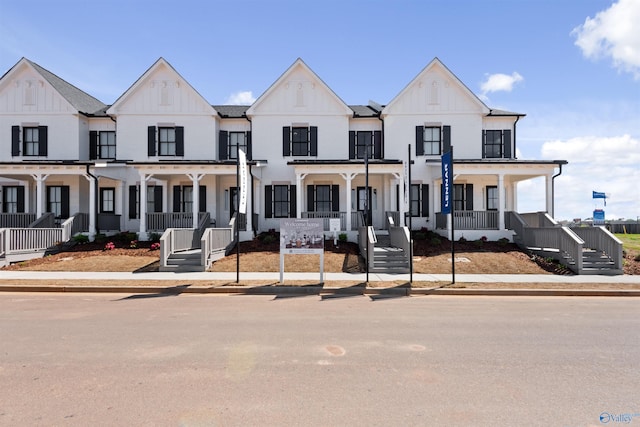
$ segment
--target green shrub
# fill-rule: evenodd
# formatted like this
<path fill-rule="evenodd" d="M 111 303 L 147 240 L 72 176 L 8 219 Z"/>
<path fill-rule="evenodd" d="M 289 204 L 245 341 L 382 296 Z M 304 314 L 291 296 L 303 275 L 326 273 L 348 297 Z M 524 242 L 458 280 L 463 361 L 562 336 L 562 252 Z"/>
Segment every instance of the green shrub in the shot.
<path fill-rule="evenodd" d="M 467 239 L 463 236 L 461 236 L 458 241 L 460 243 L 466 243 L 467 241 Z"/>
<path fill-rule="evenodd" d="M 442 245 L 441 244 L 442 242 L 440 238 L 438 237 L 432 237 L 430 240 L 431 245 L 436 246 Z"/>
<path fill-rule="evenodd" d="M 78 244 L 84 244 L 89 242 L 89 237 L 86 235 L 82 234 L 78 234 L 72 237 L 72 241 Z"/>
<path fill-rule="evenodd" d="M 640 254 L 638 254 L 634 257 L 634 261 L 639 262 L 640 262 Z"/>
<path fill-rule="evenodd" d="M 101 244 L 106 242 L 107 240 L 107 238 L 105 234 L 99 233 L 95 235 L 94 241 Z"/>
<path fill-rule="evenodd" d="M 505 246 L 509 244 L 510 242 L 510 240 L 506 238 L 501 238 L 496 242 L 501 246 Z"/>
<path fill-rule="evenodd" d="M 276 241 L 276 237 L 273 235 L 269 234 L 262 236 L 262 243 L 267 244 L 268 244 L 272 243 Z"/>
<path fill-rule="evenodd" d="M 346 242 L 347 240 L 347 234 L 345 233 L 340 233 L 338 236 L 338 240 L 341 242 Z"/>
<path fill-rule="evenodd" d="M 153 233 L 149 233 L 148 238 L 149 236 L 149 242 L 150 240 L 153 244 L 155 242 L 159 242 L 162 235 L 156 232 L 151 232 Z"/>
<path fill-rule="evenodd" d="M 413 238 L 416 240 L 426 240 L 427 236 L 427 234 L 421 231 L 417 231 L 419 232 L 415 232 Z"/>

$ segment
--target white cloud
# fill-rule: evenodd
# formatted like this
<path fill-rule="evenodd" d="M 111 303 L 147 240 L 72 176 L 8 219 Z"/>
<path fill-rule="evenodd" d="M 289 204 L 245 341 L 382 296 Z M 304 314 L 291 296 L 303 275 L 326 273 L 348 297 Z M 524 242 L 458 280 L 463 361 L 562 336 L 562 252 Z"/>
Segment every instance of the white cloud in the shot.
<path fill-rule="evenodd" d="M 640 32 L 637 27 L 640 20 L 640 0 L 620 0 L 606 10 L 598 12 L 594 18 L 588 17 L 583 24 L 573 29 L 571 35 L 576 37 L 575 44 L 581 49 L 584 56 L 591 59 L 598 59 L 602 57 L 610 57 L 615 67 L 622 71 L 633 73 L 635 80 L 640 80 Z"/>
<path fill-rule="evenodd" d="M 520 82 L 524 80 L 523 76 L 516 72 L 514 72 L 510 75 L 500 73 L 488 75 L 485 81 L 481 84 L 482 96 L 486 96 L 486 94 L 492 92 L 505 91 L 510 92 L 513 88 L 515 84 Z"/>
<path fill-rule="evenodd" d="M 226 99 L 225 104 L 232 105 L 251 105 L 257 99 L 253 95 L 251 91 L 239 91 L 241 92 L 236 92 L 232 94 Z"/>
<path fill-rule="evenodd" d="M 541 151 L 541 157 L 545 159 L 562 159 L 568 161 L 568 165 L 563 166 L 562 174 L 555 181 L 555 217 L 559 219 L 586 218 L 591 216 L 594 208 L 602 207 L 602 199 L 592 199 L 592 191 L 606 192 L 609 196 L 605 210 L 607 219 L 629 218 L 634 220 L 640 213 L 640 149 L 640 140 L 629 135 L 613 137 L 596 137 L 590 136 L 544 142 Z M 543 193 L 544 180 L 536 183 L 532 180 L 518 185 L 519 193 L 525 197 L 518 207 L 519 211 L 545 210 L 544 201 L 541 197 L 528 200 L 525 195 Z"/>

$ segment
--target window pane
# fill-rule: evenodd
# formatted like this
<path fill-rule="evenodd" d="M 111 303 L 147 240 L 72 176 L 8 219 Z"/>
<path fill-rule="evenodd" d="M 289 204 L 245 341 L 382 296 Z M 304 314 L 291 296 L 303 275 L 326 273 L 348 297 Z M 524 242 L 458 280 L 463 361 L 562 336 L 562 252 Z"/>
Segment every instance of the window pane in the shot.
<path fill-rule="evenodd" d="M 285 218 L 289 216 L 288 210 L 289 206 L 289 193 L 287 185 L 275 185 L 274 188 L 273 201 L 273 205 L 274 217 L 279 218 Z"/>
<path fill-rule="evenodd" d="M 39 128 L 23 128 L 24 146 L 24 156 L 39 156 Z"/>
<path fill-rule="evenodd" d="M 47 187 L 49 203 L 48 206 L 48 212 L 52 212 L 55 217 L 60 217 L 62 212 L 62 191 L 61 187 L 57 186 L 50 186 L 52 187 Z"/>
<path fill-rule="evenodd" d="M 441 131 L 440 127 L 425 127 L 423 132 L 424 148 L 424 155 L 440 155 L 441 137 Z"/>
<path fill-rule="evenodd" d="M 298 127 L 294 127 L 292 130 L 292 155 L 297 156 L 306 156 L 309 154 L 308 143 L 308 128 Z"/>
<path fill-rule="evenodd" d="M 498 158 L 502 157 L 502 131 L 498 130 L 487 130 L 484 150 L 486 158 Z"/>
<path fill-rule="evenodd" d="M 320 185 L 316 187 L 315 201 L 316 207 L 315 205 L 315 210 L 321 212 L 329 212 L 332 210 L 331 195 L 331 187 L 328 185 Z"/>
<path fill-rule="evenodd" d="M 246 152 L 246 137 L 244 132 L 229 132 L 229 144 L 228 159 L 237 159 L 238 153 L 238 149 L 242 149 Z"/>
<path fill-rule="evenodd" d="M 116 146 L 115 141 L 115 132 L 111 131 L 104 131 L 99 133 L 99 146 L 98 155 L 100 159 L 115 159 L 115 150 Z"/>
<path fill-rule="evenodd" d="M 416 217 L 420 216 L 420 188 L 419 184 L 411 184 L 410 189 L 410 215 Z"/>
<path fill-rule="evenodd" d="M 494 186 L 488 186 L 487 189 L 487 210 L 498 210 L 498 188 Z"/>
<path fill-rule="evenodd" d="M 356 157 L 360 159 L 364 159 L 366 155 L 368 146 L 368 158 L 371 159 L 373 158 L 374 150 L 372 144 L 372 132 L 357 132 L 356 145 Z"/>

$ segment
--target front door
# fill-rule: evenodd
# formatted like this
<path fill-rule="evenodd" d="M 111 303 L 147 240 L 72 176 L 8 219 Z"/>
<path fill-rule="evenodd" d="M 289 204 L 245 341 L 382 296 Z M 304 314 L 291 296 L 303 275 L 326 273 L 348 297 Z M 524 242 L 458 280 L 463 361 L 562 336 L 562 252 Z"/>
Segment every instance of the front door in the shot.
<path fill-rule="evenodd" d="M 372 217 L 372 190 L 370 186 L 368 189 L 368 200 L 367 195 L 366 188 L 358 186 L 357 189 L 357 211 L 362 212 L 365 219 L 365 224 L 369 225 L 370 223 L 372 226 L 373 223 L 371 219 Z"/>

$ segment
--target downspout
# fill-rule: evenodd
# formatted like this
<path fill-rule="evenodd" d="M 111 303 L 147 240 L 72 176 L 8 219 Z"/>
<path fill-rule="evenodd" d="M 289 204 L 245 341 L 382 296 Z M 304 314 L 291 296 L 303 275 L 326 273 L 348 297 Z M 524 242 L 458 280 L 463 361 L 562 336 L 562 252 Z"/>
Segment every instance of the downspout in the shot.
<path fill-rule="evenodd" d="M 555 178 L 561 175 L 562 173 L 562 165 L 560 162 L 559 167 L 559 172 L 556 174 L 552 176 L 552 186 L 551 193 L 552 191 L 551 216 L 553 218 L 555 218 L 555 213 L 554 215 L 555 207 L 555 195 L 554 197 L 555 189 Z"/>
<path fill-rule="evenodd" d="M 516 145 L 517 138 L 516 137 L 516 125 L 520 118 L 520 116 L 516 116 L 516 119 L 513 126 L 513 158 L 516 159 L 517 159 Z"/>
<path fill-rule="evenodd" d="M 250 186 L 251 196 L 251 206 L 249 211 L 249 215 L 251 215 L 252 232 L 253 232 L 255 238 L 256 225 L 253 223 L 254 199 L 255 194 L 254 189 L 254 183 L 252 169 L 253 154 L 251 151 L 251 162 L 248 162 L 249 174 L 251 178 Z M 252 122 L 250 118 L 244 112 L 244 116 L 250 125 L 251 138 L 252 138 L 251 150 L 253 151 L 253 141 Z"/>

